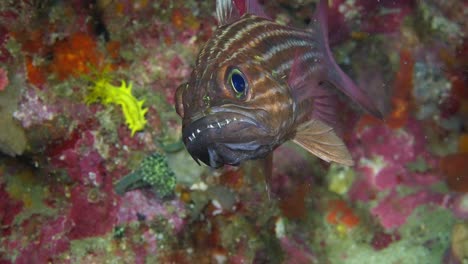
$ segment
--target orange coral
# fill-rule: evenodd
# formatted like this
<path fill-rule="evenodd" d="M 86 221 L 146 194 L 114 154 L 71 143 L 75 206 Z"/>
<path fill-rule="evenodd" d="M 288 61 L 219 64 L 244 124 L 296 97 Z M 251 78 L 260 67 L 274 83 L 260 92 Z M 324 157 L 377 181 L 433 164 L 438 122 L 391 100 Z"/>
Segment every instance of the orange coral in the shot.
<path fill-rule="evenodd" d="M 468 192 L 468 153 L 456 153 L 454 154 L 448 155 L 442 158 L 439 163 L 439 167 L 441 171 L 444 175 L 446 179 L 446 183 L 451 190 L 459 192 Z"/>
<path fill-rule="evenodd" d="M 172 11 L 171 19 L 172 25 L 173 25 L 179 30 L 192 29 L 194 30 L 200 27 L 200 23 L 195 16 L 193 16 L 189 10 L 185 9 L 177 8 Z"/>
<path fill-rule="evenodd" d="M 457 109 L 462 118 L 466 119 L 468 116 L 468 79 L 466 78 L 468 71 L 468 39 L 465 39 L 463 43 L 455 49 L 455 53 L 442 48 L 439 52 L 440 59 L 446 63 L 444 70 L 448 78 L 450 79 L 452 87 L 448 98 L 453 98 L 457 103 L 459 108 Z"/>
<path fill-rule="evenodd" d="M 352 208 L 348 206 L 346 202 L 342 200 L 333 200 L 329 202 L 330 209 L 326 218 L 328 223 L 335 225 L 337 225 L 337 229 L 342 232 L 346 232 L 351 229 L 355 227 L 359 224 L 360 220 L 358 216 L 353 212 Z"/>
<path fill-rule="evenodd" d="M 392 128 L 399 128 L 405 125 L 408 119 L 408 115 L 410 106 L 411 96 L 411 92 L 413 88 L 413 77 L 412 77 L 414 65 L 414 60 L 411 54 L 408 50 L 402 50 L 400 53 L 400 67 L 395 79 L 394 88 L 394 94 L 392 100 L 392 111 L 389 117 L 386 121 L 388 125 Z"/>
<path fill-rule="evenodd" d="M 400 51 L 400 63 L 399 70 L 396 75 L 394 85 L 394 93 L 391 101 L 392 107 L 392 112 L 385 119 L 386 124 L 390 127 L 396 129 L 405 126 L 408 119 L 412 99 L 411 94 L 413 87 L 413 76 L 412 78 L 414 64 L 414 60 L 409 50 L 404 49 Z M 357 131 L 362 131 L 367 126 L 371 126 L 380 123 L 380 120 L 367 114 L 362 116 L 357 125 Z"/>
<path fill-rule="evenodd" d="M 9 83 L 8 75 L 8 71 L 0 67 L 0 92 L 5 90 Z"/>
<path fill-rule="evenodd" d="M 180 9 L 174 9 L 171 16 L 171 21 L 172 23 L 177 29 L 182 30 L 184 26 L 185 22 L 184 19 L 185 15 L 183 13 Z"/>
<path fill-rule="evenodd" d="M 13 36 L 19 40 L 22 44 L 22 50 L 27 53 L 32 54 L 43 54 L 47 51 L 47 47 L 43 42 L 42 37 L 44 33 L 40 30 L 34 30 L 32 31 L 27 33 L 25 32 L 13 33 Z"/>
<path fill-rule="evenodd" d="M 459 146 L 458 148 L 460 153 L 468 153 L 468 133 L 464 133 L 466 134 L 462 134 L 459 138 Z"/>
<path fill-rule="evenodd" d="M 307 194 L 310 193 L 311 189 L 310 185 L 306 183 L 302 183 L 297 185 L 295 189 L 287 196 L 282 199 L 281 200 L 279 205 L 283 215 L 290 219 L 305 219 L 307 211 L 306 206 L 306 202 L 305 204 Z"/>
<path fill-rule="evenodd" d="M 244 172 L 241 168 L 237 170 L 228 170 L 223 173 L 220 177 L 220 183 L 224 185 L 233 189 L 239 190 L 243 187 L 244 187 L 245 182 L 244 177 Z"/>
<path fill-rule="evenodd" d="M 101 53 L 97 50 L 97 46 L 95 41 L 89 34 L 79 32 L 74 34 L 69 38 L 56 44 L 53 49 L 54 56 L 51 68 L 58 76 L 58 78 L 62 80 L 67 78 L 70 76 L 76 76 L 89 73 L 91 67 L 97 68 L 101 62 L 103 57 Z"/>
<path fill-rule="evenodd" d="M 33 56 L 38 56 L 38 58 L 45 56 L 46 54 L 50 52 L 50 48 L 43 42 L 44 29 L 37 30 L 23 31 L 10 32 L 11 37 L 15 39 L 20 43 L 23 54 L 25 54 L 25 63 L 27 78 L 29 82 L 39 88 L 46 82 L 47 70 L 43 63 L 39 65 L 33 63 Z"/>
<path fill-rule="evenodd" d="M 111 41 L 106 44 L 106 49 L 108 53 L 112 59 L 117 59 L 120 55 L 119 56 L 120 46 L 120 42 L 115 41 Z"/>
<path fill-rule="evenodd" d="M 46 72 L 44 68 L 44 67 L 34 65 L 32 60 L 29 56 L 27 57 L 26 58 L 26 64 L 27 78 L 30 83 L 40 88 L 46 81 Z"/>
<path fill-rule="evenodd" d="M 357 132 L 361 132 L 363 131 L 365 127 L 378 125 L 380 121 L 381 122 L 379 119 L 369 114 L 365 114 L 362 116 L 361 117 L 356 125 L 356 130 Z"/>

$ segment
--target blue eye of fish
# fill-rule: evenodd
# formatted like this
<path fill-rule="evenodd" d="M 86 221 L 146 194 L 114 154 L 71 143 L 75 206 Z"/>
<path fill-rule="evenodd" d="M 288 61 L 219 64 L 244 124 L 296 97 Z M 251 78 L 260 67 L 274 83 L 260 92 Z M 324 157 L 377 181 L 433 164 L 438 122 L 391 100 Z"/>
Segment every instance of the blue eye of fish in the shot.
<path fill-rule="evenodd" d="M 236 93 L 236 97 L 240 98 L 244 96 L 246 94 L 248 85 L 246 80 L 242 72 L 238 69 L 234 68 L 229 72 L 228 81 L 232 88 L 235 92 Z"/>

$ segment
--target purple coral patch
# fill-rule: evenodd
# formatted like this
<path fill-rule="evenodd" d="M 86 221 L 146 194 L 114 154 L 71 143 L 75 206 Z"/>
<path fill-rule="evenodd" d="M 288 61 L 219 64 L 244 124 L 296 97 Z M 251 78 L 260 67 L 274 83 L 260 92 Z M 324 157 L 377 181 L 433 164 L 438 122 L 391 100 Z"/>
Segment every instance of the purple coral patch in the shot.
<path fill-rule="evenodd" d="M 421 191 L 401 198 L 395 191 L 393 191 L 380 202 L 381 203 L 371 210 L 372 214 L 376 216 L 379 219 L 382 226 L 387 229 L 396 228 L 406 223 L 407 218 L 410 216 L 414 209 L 421 205 L 429 204 L 438 205 L 444 205 L 445 195 L 428 191 Z"/>

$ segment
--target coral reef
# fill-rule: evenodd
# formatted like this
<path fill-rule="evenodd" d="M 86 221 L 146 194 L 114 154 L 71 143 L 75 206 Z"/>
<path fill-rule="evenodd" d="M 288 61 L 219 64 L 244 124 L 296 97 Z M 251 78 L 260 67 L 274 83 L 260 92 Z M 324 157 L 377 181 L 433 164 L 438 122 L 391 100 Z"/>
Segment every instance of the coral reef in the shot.
<path fill-rule="evenodd" d="M 330 42 L 339 65 L 373 96 L 379 108 L 388 114 L 381 121 L 362 113 L 352 105 L 343 105 L 338 119 L 343 121 L 343 136 L 356 165 L 345 167 L 320 161 L 293 145 L 286 144 L 275 150 L 272 163 L 267 160 L 250 161 L 240 166 L 214 170 L 198 165 L 185 150 L 181 141 L 181 124 L 174 108 L 175 89 L 188 78 L 198 50 L 211 36 L 216 26 L 213 10 L 216 1 L 123 0 L 111 1 L 0 1 L 0 263 L 463 263 L 468 261 L 468 85 L 467 76 L 468 54 L 466 1 L 391 1 L 343 0 L 329 1 Z M 310 22 L 317 0 L 259 1 L 269 15 L 278 22 L 305 28 Z"/>

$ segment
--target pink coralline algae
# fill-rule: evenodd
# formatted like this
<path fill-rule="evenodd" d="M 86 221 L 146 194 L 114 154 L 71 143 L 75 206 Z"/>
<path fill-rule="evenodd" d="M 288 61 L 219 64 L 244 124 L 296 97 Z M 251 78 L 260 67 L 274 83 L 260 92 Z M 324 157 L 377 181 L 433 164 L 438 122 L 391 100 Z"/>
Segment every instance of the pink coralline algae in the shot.
<path fill-rule="evenodd" d="M 406 223 L 407 219 L 417 207 L 428 204 L 437 205 L 445 207 L 449 197 L 447 195 L 424 190 L 416 193 L 401 197 L 394 190 L 388 195 L 375 207 L 371 211 L 380 221 L 381 224 L 384 228 L 389 229 L 396 228 Z"/>
<path fill-rule="evenodd" d="M 69 139 L 61 143 L 61 145 L 54 148 L 50 154 L 51 164 L 57 168 L 65 169 L 68 173 L 69 177 L 75 181 L 87 185 L 100 186 L 103 182 L 103 176 L 105 172 L 103 159 L 97 151 L 93 148 L 94 140 L 93 134 L 89 131 L 79 131 L 80 129 L 71 134 Z"/>
<path fill-rule="evenodd" d="M 373 237 L 371 243 L 372 247 L 376 250 L 381 250 L 386 248 L 392 243 L 401 239 L 401 236 L 398 234 L 390 234 L 382 232 L 376 232 Z"/>
<path fill-rule="evenodd" d="M 155 74 L 159 74 L 160 69 L 154 67 L 154 63 L 151 61 L 154 59 L 168 66 L 168 70 L 163 73 L 164 75 L 161 79 L 157 80 L 153 83 L 154 88 L 153 89 L 157 91 L 161 91 L 165 94 L 168 103 L 173 104 L 175 103 L 175 91 L 179 84 L 186 80 L 190 74 L 191 70 L 188 63 L 180 56 L 176 54 L 172 56 L 168 57 L 168 55 L 163 53 L 157 53 L 151 60 L 145 61 L 142 64 L 145 69 L 143 73 L 148 76 L 154 76 Z M 142 76 L 142 80 L 146 78 L 145 76 Z"/>
<path fill-rule="evenodd" d="M 50 262 L 59 254 L 69 249 L 70 245 L 70 241 L 67 234 L 72 226 L 68 218 L 64 216 L 59 216 L 58 218 L 45 222 L 41 226 L 36 243 L 31 243 L 25 248 L 19 248 L 20 245 L 15 249 L 21 251 L 18 257 L 14 262 L 18 264 L 41 263 L 46 263 Z M 31 225 L 37 224 L 27 220 L 23 224 L 23 228 L 33 228 Z M 40 247 L 36 246 L 40 244 Z"/>
<path fill-rule="evenodd" d="M 108 177 L 103 187 L 98 189 L 82 186 L 76 186 L 71 192 L 72 207 L 71 208 L 69 217 L 73 223 L 73 227 L 70 233 L 70 238 L 75 239 L 86 238 L 86 237 L 103 235 L 112 230 L 117 220 L 117 212 L 119 203 L 118 198 L 113 192 L 112 180 Z"/>
<path fill-rule="evenodd" d="M 25 92 L 21 102 L 18 110 L 13 113 L 14 118 L 21 122 L 21 123 L 24 128 L 28 128 L 32 126 L 42 124 L 43 122 L 52 120 L 55 116 L 57 111 L 54 106 L 48 105 L 44 103 L 42 99 L 40 99 L 38 95 L 34 89 L 30 89 L 26 92 Z"/>
<path fill-rule="evenodd" d="M 104 235 L 112 231 L 116 223 L 119 204 L 119 197 L 113 192 L 113 178 L 102 169 L 102 158 L 92 150 L 93 142 L 92 134 L 87 130 L 72 136 L 69 142 L 62 142 L 61 148 L 55 146 L 57 156 L 51 155 L 53 163 L 59 168 L 66 170 L 73 181 L 71 185 L 65 186 L 61 183 L 57 185 L 53 184 L 49 186 L 49 197 L 43 200 L 46 210 L 52 210 L 58 214 L 54 216 L 37 213 L 23 221 L 18 222 L 18 218 L 14 219 L 19 223 L 12 222 L 14 217 L 23 210 L 22 202 L 15 202 L 3 189 L 3 185 L 0 191 L 0 206 L 1 212 L 8 213 L 2 216 L 2 226 L 9 227 L 2 230 L 2 237 L 5 237 L 4 247 L 9 251 L 18 253 L 14 263 L 67 263 L 66 259 L 60 259 L 62 253 L 70 249 L 70 242 L 75 239 L 80 239 Z M 20 239 L 16 237 L 23 232 L 29 235 Z M 57 202 L 58 199 L 66 199 L 67 203 Z M 76 157 L 83 154 L 82 158 Z"/>
<path fill-rule="evenodd" d="M 168 220 L 172 225 L 176 233 L 183 228 L 184 222 L 184 218 L 183 220 L 185 210 L 182 202 L 176 200 L 164 203 L 163 203 L 152 197 L 146 195 L 140 191 L 132 191 L 126 193 L 121 199 L 121 204 L 118 213 L 118 217 L 117 224 L 124 224 L 133 221 L 137 221 L 140 217 L 144 217 L 144 219 L 150 221 L 158 217 L 162 217 Z M 174 208 L 170 211 L 168 207 Z"/>
<path fill-rule="evenodd" d="M 4 63 L 12 59 L 12 57 L 6 46 L 7 41 L 9 38 L 8 30 L 4 27 L 5 26 L 0 25 L 0 62 Z M 7 19 L 9 15 L 4 13 L 2 14 L 0 14 L 0 17 L 4 19 Z"/>
<path fill-rule="evenodd" d="M 379 33 L 393 33 L 399 31 L 405 17 L 411 13 L 414 8 L 414 0 L 394 0 L 390 1 L 386 0 L 382 1 L 374 1 L 364 0 L 359 2 L 360 7 L 364 14 L 362 21 L 361 30 L 365 32 L 374 34 Z"/>
<path fill-rule="evenodd" d="M 382 125 L 367 128 L 362 133 L 358 134 L 356 139 L 363 143 L 355 146 L 353 153 L 359 161 L 357 169 L 364 176 L 366 181 L 375 189 L 379 191 L 396 188 L 400 184 L 408 186 L 427 186 L 435 183 L 441 180 L 441 176 L 429 172 L 425 173 L 409 170 L 408 164 L 422 158 L 429 168 L 435 168 L 438 160 L 428 152 L 425 147 L 425 141 L 422 129 L 417 121 L 413 121 L 406 129 L 398 130 L 393 130 L 386 126 Z"/>
<path fill-rule="evenodd" d="M 298 264 L 315 263 L 317 260 L 313 253 L 308 250 L 304 248 L 304 241 L 300 242 L 286 236 L 279 238 L 281 247 L 287 256 L 287 261 L 283 262 L 289 264 Z"/>
<path fill-rule="evenodd" d="M 113 191 L 113 180 L 110 174 L 108 174 L 104 166 L 104 160 L 94 148 L 94 135 L 88 130 L 84 130 L 84 126 L 79 128 L 71 135 L 69 139 L 57 146 L 51 147 L 51 151 L 49 155 L 52 165 L 57 169 L 63 169 L 76 184 L 71 190 L 70 196 L 71 202 L 71 209 L 68 217 L 73 224 L 73 227 L 70 232 L 70 238 L 75 239 L 104 234 L 111 231 L 117 219 L 117 210 L 119 203 L 119 199 Z"/>
<path fill-rule="evenodd" d="M 359 30 L 362 32 L 375 34 L 378 33 L 391 33 L 398 32 L 405 17 L 409 15 L 414 10 L 414 1 L 405 1 L 401 0 L 395 1 L 372 1 L 366 0 L 350 1 L 340 0 L 338 1 L 332 1 L 329 7 L 329 17 L 333 17 L 333 19 L 329 19 L 329 27 L 331 34 L 330 38 L 332 43 L 344 40 L 351 34 L 352 29 L 350 20 L 360 20 L 360 26 Z"/>
<path fill-rule="evenodd" d="M 442 177 L 430 168 L 436 168 L 437 158 L 427 151 L 424 136 L 420 122 L 413 120 L 405 129 L 394 130 L 382 124 L 367 128 L 356 136 L 360 144 L 356 144 L 352 151 L 359 162 L 356 170 L 363 176 L 355 182 L 349 193 L 351 199 L 365 201 L 373 199 L 379 199 L 378 195 L 385 191 L 389 191 L 371 211 L 377 217 L 384 228 L 396 228 L 404 224 L 416 207 L 425 204 L 433 204 L 446 207 L 449 200 L 449 196 L 429 190 L 429 186 L 442 181 Z M 400 196 L 397 191 L 400 186 L 406 186 L 420 189 L 414 193 L 404 196 Z M 425 163 L 426 171 L 411 170 L 408 165 L 419 160 Z"/>

